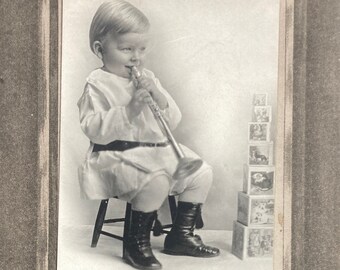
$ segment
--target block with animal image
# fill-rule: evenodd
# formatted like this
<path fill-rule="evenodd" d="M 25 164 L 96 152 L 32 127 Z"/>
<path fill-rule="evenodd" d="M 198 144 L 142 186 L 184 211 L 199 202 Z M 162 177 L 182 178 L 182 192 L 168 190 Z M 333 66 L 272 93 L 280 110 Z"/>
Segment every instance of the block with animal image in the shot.
<path fill-rule="evenodd" d="M 274 164 L 273 157 L 273 143 L 272 141 L 270 142 L 265 142 L 249 143 L 248 148 L 248 165 L 261 166 L 265 166 L 272 165 Z"/>
<path fill-rule="evenodd" d="M 242 224 L 240 222 L 234 221 L 233 226 L 232 249 L 232 253 L 239 258 L 243 260 L 245 259 L 272 258 L 273 250 L 273 227 L 255 226 L 257 227 L 251 226 L 249 227 Z"/>
<path fill-rule="evenodd" d="M 248 195 L 243 192 L 238 192 L 238 209 L 237 220 L 241 223 L 247 226 L 254 226 L 258 225 L 263 226 L 273 226 L 274 222 L 274 195 Z"/>
<path fill-rule="evenodd" d="M 275 166 L 251 166 L 247 164 L 244 164 L 244 171 L 243 188 L 243 192 L 249 195 L 274 195 L 274 176 Z"/>

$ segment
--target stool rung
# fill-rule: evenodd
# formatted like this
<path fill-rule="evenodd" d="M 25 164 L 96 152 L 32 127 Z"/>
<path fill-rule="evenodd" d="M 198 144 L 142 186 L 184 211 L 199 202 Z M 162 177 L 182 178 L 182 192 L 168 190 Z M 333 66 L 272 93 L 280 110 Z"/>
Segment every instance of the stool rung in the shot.
<path fill-rule="evenodd" d="M 123 241 L 123 237 L 117 235 L 104 231 L 100 231 L 100 234 L 106 235 L 106 236 L 110 237 Z"/>
<path fill-rule="evenodd" d="M 114 219 L 110 219 L 104 220 L 104 223 L 109 223 L 124 222 L 125 220 L 125 218 L 118 218 Z"/>
<path fill-rule="evenodd" d="M 96 247 L 100 236 L 102 234 L 109 237 L 117 239 L 124 242 L 124 239 L 127 239 L 131 225 L 132 211 L 130 203 L 126 203 L 125 214 L 125 218 L 105 219 L 106 212 L 108 205 L 109 199 L 101 200 L 95 223 L 93 234 L 92 238 L 91 247 Z M 116 234 L 111 233 L 102 230 L 104 224 L 113 223 L 124 222 L 123 229 L 123 236 Z M 162 226 L 158 220 L 158 224 L 155 225 L 154 235 L 157 236 L 163 233 L 169 234 L 170 228 L 172 228 L 172 224 L 169 224 Z M 176 214 L 176 209 L 177 209 L 175 197 L 170 195 L 168 198 L 171 216 L 171 220 L 174 221 Z"/>

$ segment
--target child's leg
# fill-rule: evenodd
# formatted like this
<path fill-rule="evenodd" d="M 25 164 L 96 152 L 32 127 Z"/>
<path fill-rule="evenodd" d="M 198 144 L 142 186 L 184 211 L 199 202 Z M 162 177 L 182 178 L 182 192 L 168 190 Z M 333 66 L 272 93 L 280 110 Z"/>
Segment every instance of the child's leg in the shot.
<path fill-rule="evenodd" d="M 180 201 L 196 203 L 204 203 L 208 194 L 209 191 L 212 184 L 212 180 L 213 176 L 212 171 L 210 168 L 203 168 L 202 172 L 200 173 L 195 177 L 189 181 L 187 186 L 183 193 L 180 194 L 178 200 Z"/>
<path fill-rule="evenodd" d="M 204 244 L 199 236 L 193 234 L 197 220 L 197 219 L 201 213 L 201 209 L 202 205 L 205 201 L 212 182 L 212 172 L 209 166 L 208 167 L 205 163 L 196 174 L 192 176 L 188 182 L 184 191 L 180 194 L 179 198 L 176 218 L 170 233 L 166 236 L 164 246 L 164 252 L 168 254 L 177 255 L 185 255 L 199 257 L 213 257 L 219 255 L 219 249 Z"/>
<path fill-rule="evenodd" d="M 136 268 L 153 270 L 161 268 L 161 264 L 155 257 L 152 251 L 150 241 L 150 232 L 154 221 L 156 217 L 156 212 L 160 207 L 168 195 L 170 186 L 168 177 L 164 175 L 155 175 L 140 191 L 131 201 L 132 207 L 132 213 L 131 226 L 125 248 L 123 253 L 123 257 L 126 262 Z"/>
<path fill-rule="evenodd" d="M 169 192 L 170 185 L 168 177 L 165 175 L 157 175 L 147 183 L 137 195 L 133 198 L 131 202 L 133 210 L 145 212 L 150 212 L 159 209 L 163 203 L 165 199 L 168 196 Z"/>

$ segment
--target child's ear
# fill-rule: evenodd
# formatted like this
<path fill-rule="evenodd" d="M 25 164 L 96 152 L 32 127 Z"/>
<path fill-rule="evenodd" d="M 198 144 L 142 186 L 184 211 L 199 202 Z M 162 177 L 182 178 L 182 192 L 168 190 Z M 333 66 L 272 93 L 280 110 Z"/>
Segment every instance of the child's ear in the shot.
<path fill-rule="evenodd" d="M 95 41 L 93 44 L 93 48 L 94 52 L 97 56 L 98 58 L 102 60 L 103 56 L 103 47 L 101 42 L 99 41 Z"/>

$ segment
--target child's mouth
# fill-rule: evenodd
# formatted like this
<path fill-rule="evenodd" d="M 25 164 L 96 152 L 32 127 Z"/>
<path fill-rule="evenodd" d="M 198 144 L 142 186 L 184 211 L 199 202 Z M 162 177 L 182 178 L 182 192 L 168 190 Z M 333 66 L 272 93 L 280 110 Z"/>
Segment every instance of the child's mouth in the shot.
<path fill-rule="evenodd" d="M 132 71 L 132 66 L 125 66 L 125 68 L 126 68 L 128 73 L 131 75 Z"/>
<path fill-rule="evenodd" d="M 132 75 L 132 68 L 134 67 L 138 67 L 135 65 L 133 66 L 125 66 L 127 69 L 129 74 Z"/>

